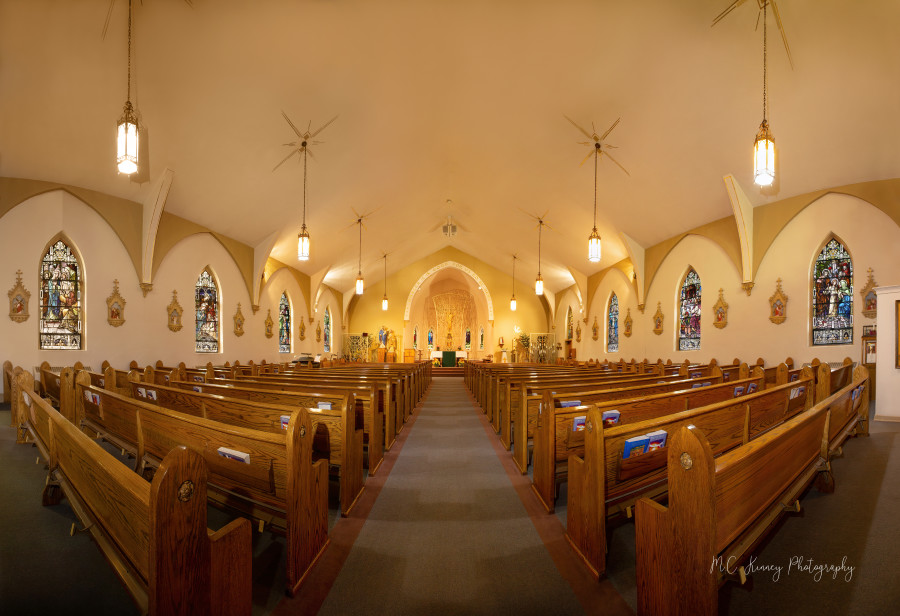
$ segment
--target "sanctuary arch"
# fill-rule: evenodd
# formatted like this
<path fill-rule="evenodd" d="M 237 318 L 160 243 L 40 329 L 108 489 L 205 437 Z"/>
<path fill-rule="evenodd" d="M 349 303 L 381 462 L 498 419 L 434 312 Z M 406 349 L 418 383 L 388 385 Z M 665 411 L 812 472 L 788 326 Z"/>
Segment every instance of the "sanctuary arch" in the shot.
<path fill-rule="evenodd" d="M 412 288 L 408 298 L 404 315 L 404 340 L 413 340 L 413 331 L 418 327 L 417 350 L 421 352 L 420 358 L 427 359 L 429 355 L 427 331 L 432 330 L 434 350 L 467 350 L 470 359 L 479 359 L 491 354 L 492 349 L 486 341 L 485 348 L 481 348 L 481 332 L 483 327 L 485 341 L 492 340 L 493 315 L 492 304 L 489 293 L 481 279 L 472 270 L 454 262 L 447 262 L 426 272 Z"/>

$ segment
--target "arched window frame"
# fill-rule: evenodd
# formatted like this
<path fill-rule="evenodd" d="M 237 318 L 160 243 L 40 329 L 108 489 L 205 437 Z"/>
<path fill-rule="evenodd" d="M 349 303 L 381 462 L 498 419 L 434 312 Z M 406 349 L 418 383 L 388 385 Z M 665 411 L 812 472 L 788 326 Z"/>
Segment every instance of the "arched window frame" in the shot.
<path fill-rule="evenodd" d="M 417 324 L 414 328 L 413 333 L 413 349 L 416 350 L 418 349 L 418 327 Z"/>
<path fill-rule="evenodd" d="M 84 261 L 74 242 L 61 231 L 44 246 L 38 267 L 38 282 L 39 294 L 38 303 L 39 325 L 39 350 L 83 350 L 85 346 L 85 280 Z M 55 289 L 56 299 L 52 299 L 53 295 L 49 284 L 54 269 L 62 272 L 61 266 L 75 261 L 76 277 L 65 282 L 74 282 L 74 288 L 67 289 L 66 307 L 60 306 L 59 288 Z M 53 316 L 59 316 L 59 322 L 66 321 L 70 323 L 74 320 L 74 326 L 65 333 L 48 325 L 46 308 L 58 307 Z M 72 259 L 57 261 L 48 260 L 52 252 L 60 243 L 66 248 Z M 70 292 L 74 294 L 74 303 L 68 298 Z M 48 283 L 45 288 L 45 273 Z M 55 269 L 50 263 L 57 263 Z M 55 318 L 48 322 L 58 322 Z"/>
<path fill-rule="evenodd" d="M 812 346 L 829 346 L 853 343 L 854 324 L 853 315 L 854 304 L 853 299 L 854 288 L 853 281 L 853 257 L 845 242 L 834 233 L 830 233 L 821 243 L 813 254 L 809 277 L 810 283 L 810 342 Z M 835 313 L 841 313 L 849 318 L 844 327 L 818 327 L 817 310 L 817 271 L 819 259 L 832 241 L 840 245 L 846 255 L 846 260 L 849 270 L 846 276 L 840 274 L 835 280 L 847 281 L 846 293 L 837 289 L 843 297 L 837 299 Z M 824 335 L 817 338 L 816 332 L 837 332 L 835 340 L 823 341 Z M 832 325 L 839 325 L 835 321 Z"/>
<path fill-rule="evenodd" d="M 292 338 L 291 334 L 292 324 L 292 314 L 293 312 L 291 302 L 285 290 L 279 301 L 279 330 L 278 347 L 279 353 L 292 353 Z"/>
<path fill-rule="evenodd" d="M 331 347 L 333 346 L 332 329 L 333 325 L 331 312 L 329 306 L 326 306 L 323 319 L 324 328 L 323 339 L 323 353 L 332 353 Z"/>
<path fill-rule="evenodd" d="M 678 351 L 686 351 L 699 350 L 701 343 L 701 315 L 702 283 L 699 275 L 693 267 L 689 265 L 678 287 L 678 314 L 676 333 Z M 692 273 L 696 278 L 696 291 L 690 289 L 694 284 L 689 279 Z"/>
<path fill-rule="evenodd" d="M 566 333 L 566 340 L 570 341 L 573 340 L 574 334 L 574 323 L 573 312 L 571 306 L 569 306 L 566 313 L 565 329 Z"/>
<path fill-rule="evenodd" d="M 619 311 L 619 302 L 616 294 L 613 290 L 610 295 L 607 305 L 607 312 L 606 353 L 614 353 L 619 351 L 618 321 Z"/>
<path fill-rule="evenodd" d="M 212 269 L 208 265 L 200 272 L 194 286 L 195 296 L 194 308 L 195 318 L 195 353 L 217 353 L 221 351 L 221 287 Z M 209 292 L 210 288 L 214 289 L 214 306 L 210 311 Z M 208 277 L 210 285 L 200 286 L 205 273 Z"/>

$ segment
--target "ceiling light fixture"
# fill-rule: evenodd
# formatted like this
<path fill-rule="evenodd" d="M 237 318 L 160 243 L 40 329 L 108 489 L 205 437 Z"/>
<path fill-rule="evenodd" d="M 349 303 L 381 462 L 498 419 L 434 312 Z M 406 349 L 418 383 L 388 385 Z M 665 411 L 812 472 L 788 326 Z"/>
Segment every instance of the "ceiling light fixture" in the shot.
<path fill-rule="evenodd" d="M 356 285 L 355 287 L 357 295 L 362 295 L 364 290 L 364 281 L 361 272 L 361 253 L 362 231 L 362 216 L 356 221 L 359 226 L 359 254 L 358 277 L 356 280 Z"/>
<path fill-rule="evenodd" d="M 386 267 L 386 259 L 387 255 L 385 252 L 384 259 L 384 296 L 382 302 L 382 310 L 387 312 L 388 308 L 388 299 L 386 291 L 386 282 L 387 278 Z"/>
<path fill-rule="evenodd" d="M 510 311 L 516 311 L 517 307 L 517 302 L 515 296 L 515 265 L 517 257 L 516 255 L 513 255 L 513 263 L 512 286 L 512 296 L 510 302 Z"/>
<path fill-rule="evenodd" d="M 117 167 L 119 173 L 127 175 L 134 174 L 138 169 L 138 124 L 130 98 L 131 56 L 132 28 L 132 0 L 128 0 L 128 61 L 127 84 L 127 96 L 123 114 L 117 124 Z"/>
<path fill-rule="evenodd" d="M 302 222 L 301 229 L 298 235 L 298 260 L 303 261 L 309 260 L 310 254 L 310 238 L 305 221 L 306 217 L 307 181 L 307 142 L 304 140 L 301 145 L 303 152 L 303 203 Z"/>
<path fill-rule="evenodd" d="M 764 45 L 763 68 L 763 119 L 755 139 L 754 148 L 754 182 L 760 186 L 768 186 L 773 183 L 775 176 L 775 148 L 774 139 L 769 129 L 767 118 L 767 25 L 766 20 L 768 0 L 763 1 L 763 21 Z"/>
<path fill-rule="evenodd" d="M 597 171 L 599 156 L 601 146 L 598 140 L 595 144 L 594 157 L 595 161 L 594 170 L 594 204 L 593 227 L 591 234 L 589 236 L 589 241 L 588 245 L 589 251 L 589 261 L 595 263 L 601 261 L 601 238 L 598 232 L 596 220 L 597 212 Z"/>
<path fill-rule="evenodd" d="M 543 219 L 539 219 L 539 235 L 538 258 L 538 272 L 535 284 L 535 291 L 536 295 L 543 295 L 543 281 L 541 275 L 540 269 L 541 261 L 541 236 L 542 228 L 544 225 Z"/>

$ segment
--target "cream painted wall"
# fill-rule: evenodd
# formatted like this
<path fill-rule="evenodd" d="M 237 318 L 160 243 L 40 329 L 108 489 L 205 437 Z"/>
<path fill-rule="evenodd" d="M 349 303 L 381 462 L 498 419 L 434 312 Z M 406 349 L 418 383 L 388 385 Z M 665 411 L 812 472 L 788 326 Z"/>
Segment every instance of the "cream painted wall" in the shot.
<path fill-rule="evenodd" d="M 840 361 L 847 356 L 858 362 L 860 358 L 862 325 L 874 322 L 862 317 L 859 290 L 866 284 L 868 267 L 874 268 L 876 282 L 883 284 L 900 283 L 900 228 L 884 213 L 858 198 L 830 193 L 810 205 L 785 226 L 762 260 L 751 297 L 742 290 L 740 274 L 721 248 L 709 239 L 694 235 L 687 236 L 669 254 L 660 267 L 648 291 L 645 314 L 637 311 L 634 293 L 624 276 L 613 270 L 602 280 L 595 293 L 590 323 L 596 315 L 601 326 L 601 341 L 588 341 L 585 357 L 640 359 L 670 358 L 674 361 L 707 361 L 713 357 L 722 362 L 730 362 L 735 356 L 746 362 L 761 357 L 769 364 L 778 363 L 790 355 L 796 362 L 807 362 L 816 357 L 824 361 Z M 852 345 L 812 346 L 810 336 L 811 308 L 810 280 L 812 264 L 821 245 L 832 231 L 844 241 L 853 259 L 854 273 L 854 341 Z M 689 265 L 694 267 L 701 279 L 702 293 L 701 347 L 699 351 L 676 352 L 677 312 L 679 285 Z M 608 355 L 602 352 L 606 305 L 612 288 L 617 292 L 620 304 L 620 352 Z M 769 321 L 769 297 L 775 292 L 776 278 L 781 278 L 783 291 L 788 297 L 787 320 L 778 326 Z M 712 326 L 712 307 L 718 298 L 718 288 L 724 288 L 724 298 L 728 305 L 728 326 L 720 330 Z M 653 334 L 651 320 L 660 301 L 665 328 L 661 336 Z M 625 311 L 630 305 L 635 332 L 630 339 L 623 336 Z"/>
<path fill-rule="evenodd" d="M 278 360 L 276 341 L 264 337 L 264 310 L 253 316 L 245 285 L 236 265 L 222 245 L 209 234 L 191 235 L 175 246 L 162 263 L 154 281 L 154 288 L 145 299 L 139 287 L 138 276 L 121 242 L 106 222 L 91 208 L 69 193 L 56 191 L 34 197 L 14 208 L 0 219 L 0 281 L 12 289 L 17 268 L 22 270 L 25 287 L 32 293 L 29 304 L 30 318 L 23 324 L 0 318 L 0 358 L 25 367 L 33 367 L 46 360 L 52 365 L 70 365 L 78 361 L 97 370 L 104 359 L 123 369 L 133 359 L 144 365 L 160 359 L 167 363 L 204 364 L 208 362 Z M 38 269 L 44 247 L 51 238 L 63 230 L 83 258 L 84 348 L 78 351 L 42 351 L 38 349 Z M 221 353 L 200 355 L 194 351 L 193 289 L 198 275 L 209 264 L 219 282 L 221 298 Z M 114 279 L 118 279 L 120 292 L 125 300 L 125 323 L 116 329 L 106 322 L 106 299 L 112 292 Z M 173 289 L 177 289 L 179 302 L 184 309 L 182 330 L 174 333 L 168 329 L 165 309 L 171 300 Z M 242 304 L 245 334 L 239 338 L 233 335 L 233 317 L 238 301 Z"/>
<path fill-rule="evenodd" d="M 509 350 L 516 326 L 526 332 L 546 332 L 548 327 L 545 301 L 534 294 L 532 283 L 516 280 L 517 311 L 513 312 L 509 310 L 509 302 L 512 291 L 512 276 L 486 264 L 475 257 L 452 247 L 446 247 L 388 276 L 387 282 L 390 307 L 386 313 L 381 310 L 381 300 L 383 296 L 383 285 L 376 284 L 368 287 L 364 295 L 350 302 L 348 332 L 376 332 L 384 325 L 398 333 L 398 339 L 405 330 L 404 311 L 412 288 L 421 277 L 432 268 L 448 261 L 454 261 L 470 269 L 477 274 L 492 297 L 494 316 L 493 327 L 485 326 L 485 354 L 499 350 L 497 343 L 500 336 L 504 337 L 505 348 Z M 405 347 L 411 347 L 411 326 L 409 332 L 400 343 Z M 420 328 L 420 349 L 426 350 L 425 332 Z"/>
<path fill-rule="evenodd" d="M 629 307 L 635 327 L 633 331 L 637 332 L 637 321 L 640 314 L 637 308 L 637 301 L 633 286 L 622 271 L 616 268 L 611 268 L 598 286 L 591 303 L 592 309 L 586 326 L 583 332 L 582 343 L 578 353 L 579 359 L 617 360 L 621 358 L 644 360 L 643 351 L 636 350 L 643 347 L 636 344 L 636 335 L 629 338 L 624 337 L 624 323 Z M 619 352 L 606 353 L 607 329 L 607 310 L 612 291 L 616 293 L 619 304 Z M 598 340 L 594 341 L 592 329 L 596 316 L 598 327 Z"/>
<path fill-rule="evenodd" d="M 896 402 L 900 393 L 900 370 L 897 366 L 898 342 L 898 312 L 897 303 L 900 299 L 900 285 L 878 287 L 876 291 L 878 304 L 877 325 L 878 336 L 876 366 L 876 385 L 877 391 L 875 420 L 900 421 L 900 411 Z"/>

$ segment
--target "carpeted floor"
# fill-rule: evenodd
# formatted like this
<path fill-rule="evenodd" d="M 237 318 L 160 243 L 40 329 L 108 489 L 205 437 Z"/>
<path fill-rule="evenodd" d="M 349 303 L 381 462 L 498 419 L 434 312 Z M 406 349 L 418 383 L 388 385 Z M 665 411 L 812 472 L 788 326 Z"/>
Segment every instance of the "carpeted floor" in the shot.
<path fill-rule="evenodd" d="M 556 568 L 518 496 L 513 489 L 460 379 L 436 377 L 402 452 L 319 613 L 323 615 L 372 614 L 519 614 L 583 614 L 575 595 Z"/>
<path fill-rule="evenodd" d="M 316 575 L 326 580 L 321 599 L 306 601 L 284 601 L 284 538 L 254 533 L 254 615 L 314 613 L 321 602 L 320 614 L 584 614 L 626 613 L 628 609 L 615 592 L 633 609 L 636 605 L 634 577 L 634 524 L 628 520 L 612 521 L 610 533 L 607 592 L 605 600 L 588 600 L 579 568 L 573 576 L 570 551 L 560 538 L 565 521 L 565 486 L 557 517 L 537 514 L 527 483 L 504 462 L 506 456 L 457 377 L 435 378 L 422 408 L 405 430 L 384 471 L 369 480 L 363 514 L 337 522 L 333 543 Z M 802 497 L 802 513 L 785 516 L 765 543 L 754 551 L 756 572 L 745 587 L 730 583 L 720 590 L 720 613 L 735 616 L 766 614 L 808 615 L 893 613 L 900 600 L 899 570 L 893 553 L 900 540 L 900 424 L 871 422 L 871 436 L 848 440 L 843 456 L 833 461 L 836 491 L 826 495 L 811 489 Z M 47 473 L 32 446 L 15 445 L 7 407 L 0 406 L 0 601 L 0 614 L 136 614 L 132 601 L 87 533 L 67 534 L 74 517 L 66 502 L 54 507 L 41 507 L 40 494 Z M 815 575 L 817 565 L 846 567 L 837 574 Z M 227 517 L 211 509 L 210 527 L 226 523 Z M 801 558 L 807 570 L 798 570 L 795 562 Z M 337 543 L 344 554 L 335 557 Z"/>

